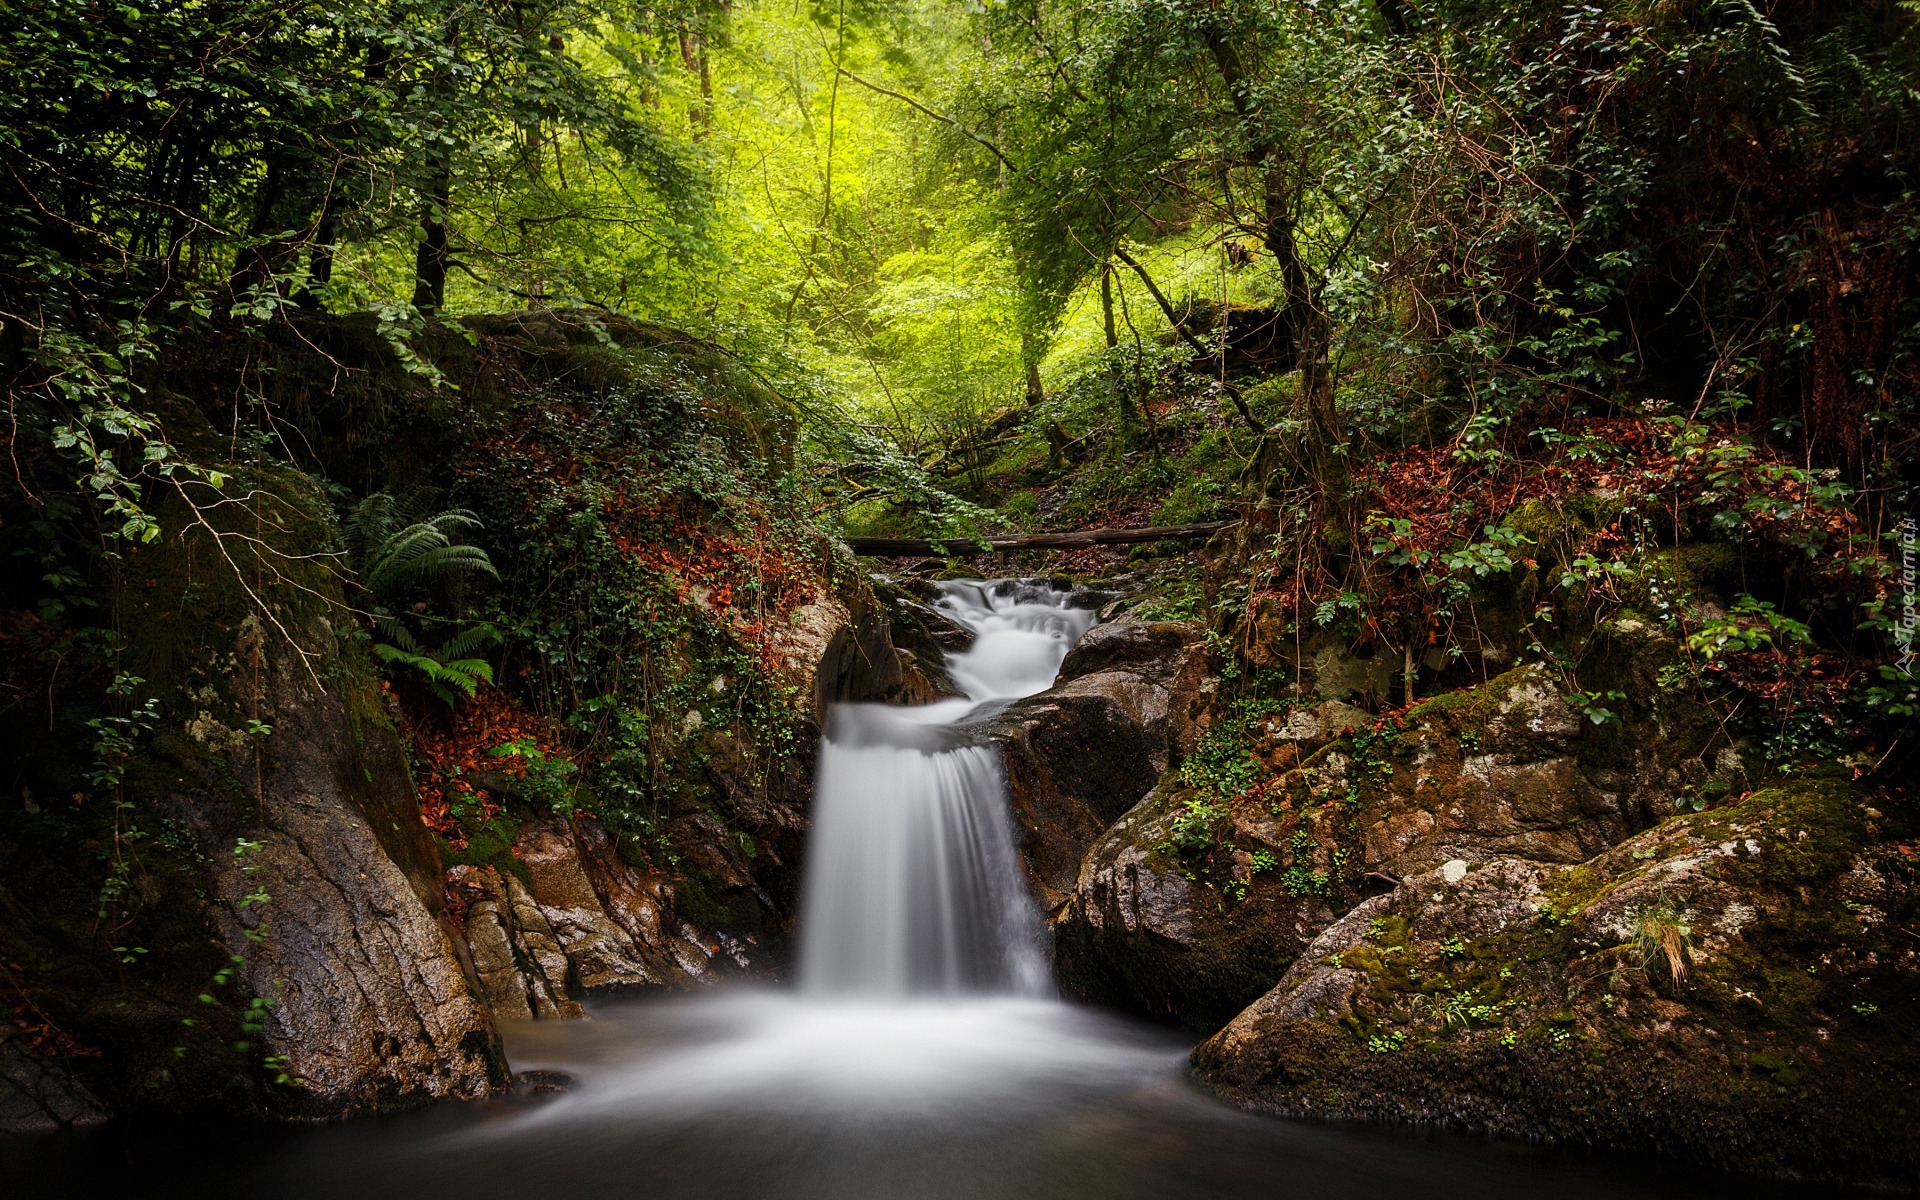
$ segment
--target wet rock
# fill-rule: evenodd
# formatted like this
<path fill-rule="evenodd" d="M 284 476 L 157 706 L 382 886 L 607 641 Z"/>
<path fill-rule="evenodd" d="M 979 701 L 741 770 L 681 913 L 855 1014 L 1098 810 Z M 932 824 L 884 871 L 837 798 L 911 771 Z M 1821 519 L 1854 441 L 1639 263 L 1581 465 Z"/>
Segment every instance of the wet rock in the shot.
<path fill-rule="evenodd" d="M 578 1019 L 585 1015 L 578 1002 L 569 994 L 570 965 L 548 921 L 516 877 L 488 868 L 457 866 L 448 871 L 450 884 L 478 893 L 466 906 L 465 927 L 475 971 L 497 1019 Z"/>
<path fill-rule="evenodd" d="M 0 1021 L 0 1133 L 38 1133 L 67 1127 L 97 1124 L 109 1117 L 104 1105 L 59 1061 L 42 1056 L 26 1045 L 19 1029 L 10 1022 Z"/>
<path fill-rule="evenodd" d="M 1920 1128 L 1912 1119 L 1920 1070 L 1920 949 L 1909 932 L 1920 909 L 1920 874 L 1900 848 L 1916 829 L 1909 801 L 1891 815 L 1840 778 L 1799 778 L 1702 814 L 1674 816 L 1583 863 L 1570 866 L 1504 858 L 1441 865 L 1359 905 L 1324 931 L 1274 988 L 1193 1053 L 1199 1077 L 1241 1104 L 1287 1113 L 1446 1121 L 1512 1135 L 1667 1153 L 1730 1167 L 1910 1186 L 1920 1179 Z"/>
<path fill-rule="evenodd" d="M 894 703 L 917 705 L 964 695 L 949 673 L 945 659 L 947 653 L 964 651 L 972 645 L 973 633 L 938 610 L 901 590 L 876 582 L 874 591 L 890 608 L 890 638 L 902 661 L 902 688 Z"/>
<path fill-rule="evenodd" d="M 149 585 L 129 608 L 129 665 L 174 708 L 178 732 L 162 731 L 153 742 L 166 756 L 136 776 L 144 801 L 192 842 L 204 867 L 205 920 L 227 956 L 242 961 L 233 1002 L 267 1004 L 260 1052 L 283 1056 L 285 1073 L 305 1082 L 267 1094 L 261 1102 L 307 1115 L 328 1116 L 432 1099 L 486 1096 L 506 1083 L 490 1012 L 472 988 L 449 924 L 437 853 L 420 823 L 401 745 L 368 676 L 343 656 L 332 622 L 347 619 L 334 573 L 296 558 L 277 560 L 255 587 L 270 607 L 261 610 L 232 575 L 205 565 L 222 560 L 205 531 L 174 505 L 161 512 L 166 528 L 187 530 L 141 549 L 136 567 Z M 272 535 L 298 551 L 327 541 L 325 506 L 305 477 L 286 470 L 262 478 L 256 502 L 272 510 Z M 253 536 L 253 517 L 218 509 L 212 521 L 239 523 Z M 251 720 L 272 731 L 232 737 Z"/>
<path fill-rule="evenodd" d="M 561 1093 L 572 1089 L 578 1083 L 574 1077 L 564 1072 L 552 1070 L 530 1070 L 519 1072 L 515 1077 L 516 1088 L 538 1095 Z"/>
<path fill-rule="evenodd" d="M 827 706 L 835 701 L 874 701 L 901 704 L 921 704 L 962 694 L 946 671 L 943 649 L 964 646 L 969 639 L 964 630 L 896 585 L 878 579 L 842 589 L 832 600 L 809 606 L 795 614 L 795 660 L 811 664 L 816 719 L 824 724 Z"/>
<path fill-rule="evenodd" d="M 1087 847 L 1152 789 L 1190 740 L 1191 705 L 1204 669 L 1204 633 L 1195 623 L 1120 623 L 1093 626 L 1068 655 L 1053 688 L 979 719 L 969 732 L 999 743 L 1005 757 L 1011 804 L 1036 893 L 1049 910 L 1059 907 L 1073 888 Z"/>
<path fill-rule="evenodd" d="M 572 828 L 563 819 L 524 826 L 515 844 L 515 855 L 526 865 L 531 881 L 531 898 L 555 937 L 581 987 L 588 990 L 665 984 L 669 981 L 649 968 L 631 934 L 608 913 L 584 869 Z"/>
<path fill-rule="evenodd" d="M 633 940 L 650 975 L 670 987 L 695 986 L 705 974 L 707 954 L 701 946 L 686 944 L 666 923 L 672 919 L 673 885 L 662 877 L 629 864 L 620 858 L 612 838 L 599 822 L 590 817 L 578 817 L 573 824 L 581 868 L 603 908 Z M 686 963 L 692 963 L 695 970 L 690 974 Z"/>
<path fill-rule="evenodd" d="M 1293 958 L 1334 914 L 1321 896 L 1293 897 L 1268 885 L 1248 892 L 1257 879 L 1251 855 L 1225 848 L 1225 892 L 1202 881 L 1174 843 L 1176 824 L 1186 813 L 1177 781 L 1171 781 L 1117 821 L 1087 852 L 1072 891 L 1051 922 L 1056 975 L 1063 990 L 1079 998 L 1210 1033 L 1272 985 Z"/>

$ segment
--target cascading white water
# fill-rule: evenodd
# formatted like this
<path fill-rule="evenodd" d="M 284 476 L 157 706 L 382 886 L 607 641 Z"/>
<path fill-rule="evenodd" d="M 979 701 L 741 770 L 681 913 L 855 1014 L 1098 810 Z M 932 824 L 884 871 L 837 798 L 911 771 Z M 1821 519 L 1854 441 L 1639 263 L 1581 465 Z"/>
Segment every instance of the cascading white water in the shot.
<path fill-rule="evenodd" d="M 1093 621 L 1092 611 L 1072 606 L 1072 594 L 1018 580 L 945 584 L 939 607 L 976 635 L 970 650 L 948 656 L 949 671 L 969 698 L 909 709 L 859 703 L 835 706 L 823 741 L 802 911 L 801 986 L 805 993 L 877 998 L 972 992 L 1038 997 L 1048 992 L 1048 972 L 1037 920 L 1022 880 L 997 751 L 959 738 L 954 726 L 982 705 L 1038 693 L 1050 685 L 1066 653 Z"/>

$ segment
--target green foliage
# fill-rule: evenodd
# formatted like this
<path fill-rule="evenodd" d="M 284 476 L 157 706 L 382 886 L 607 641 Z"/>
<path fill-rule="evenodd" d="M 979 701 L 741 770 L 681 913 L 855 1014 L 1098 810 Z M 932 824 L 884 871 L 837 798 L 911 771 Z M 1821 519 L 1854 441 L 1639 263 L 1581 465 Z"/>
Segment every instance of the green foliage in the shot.
<path fill-rule="evenodd" d="M 1729 616 L 1709 620 L 1687 638 L 1687 647 L 1710 662 L 1719 655 L 1774 648 L 1781 643 L 1811 643 L 1813 639 L 1806 624 L 1775 612 L 1773 603 L 1743 595 L 1736 600 Z"/>
<path fill-rule="evenodd" d="M 485 549 L 451 540 L 459 532 L 482 527 L 478 517 L 460 508 L 425 516 L 431 493 L 417 492 L 399 500 L 385 492 L 369 496 L 351 510 L 344 524 L 350 562 L 357 568 L 361 583 L 374 598 L 373 624 L 385 640 L 372 648 L 379 660 L 415 671 L 433 695 L 452 707 L 462 695 L 470 697 L 482 683 L 493 683 L 493 666 L 477 653 L 484 646 L 502 642 L 500 631 L 487 621 L 471 624 L 430 645 L 408 623 L 410 616 L 387 607 L 447 577 L 470 573 L 499 578 Z M 424 626 L 446 623 L 427 614 L 424 600 L 416 605 L 411 619 Z"/>
<path fill-rule="evenodd" d="M 454 542 L 454 535 L 481 527 L 481 521 L 468 510 L 452 509 L 428 516 L 422 514 L 427 494 L 417 493 L 400 502 L 384 491 L 367 497 L 351 510 L 343 525 L 349 550 L 361 582 L 379 603 L 392 603 L 404 591 L 455 573 L 470 572 L 499 577 L 488 555 L 481 547 Z"/>
<path fill-rule="evenodd" d="M 1603 692 L 1590 692 L 1575 690 L 1568 697 L 1569 705 L 1584 715 L 1597 726 L 1611 725 L 1618 726 L 1622 724 L 1620 716 L 1605 705 L 1609 703 L 1620 704 L 1627 699 L 1626 693 L 1618 690 Z"/>
<path fill-rule="evenodd" d="M 522 739 L 501 744 L 490 751 L 493 756 L 519 758 L 524 771 L 518 787 L 529 799 L 561 815 L 571 814 L 575 806 L 577 785 L 571 778 L 579 770 L 575 764 L 565 759 L 548 754 L 530 740 Z"/>
<path fill-rule="evenodd" d="M 485 643 L 502 641 L 495 626 L 482 622 L 455 634 L 437 647 L 423 649 L 404 627 L 395 625 L 397 638 L 408 638 L 407 644 L 379 643 L 372 648 L 381 661 L 415 670 L 423 678 L 432 694 L 450 706 L 456 705 L 459 695 L 472 696 L 481 684 L 493 682 L 492 665 L 486 660 L 471 653 Z"/>
<path fill-rule="evenodd" d="M 1197 855 L 1212 849 L 1216 843 L 1215 827 L 1225 814 L 1218 804 L 1199 798 L 1186 800 L 1171 824 L 1167 840 L 1175 852 L 1183 856 Z"/>

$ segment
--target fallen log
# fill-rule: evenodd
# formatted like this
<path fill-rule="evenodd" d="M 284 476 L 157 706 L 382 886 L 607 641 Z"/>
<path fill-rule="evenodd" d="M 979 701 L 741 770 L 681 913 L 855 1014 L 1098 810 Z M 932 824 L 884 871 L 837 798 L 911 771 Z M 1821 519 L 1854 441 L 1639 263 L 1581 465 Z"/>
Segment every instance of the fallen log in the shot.
<path fill-rule="evenodd" d="M 1100 545 L 1116 545 L 1199 538 L 1238 524 L 1238 518 L 1219 521 L 1170 526 L 1127 529 L 1105 528 L 1057 533 L 988 536 L 974 539 L 925 539 L 854 537 L 844 540 L 855 555 L 879 557 L 968 557 L 978 553 L 1035 549 L 1077 549 Z"/>

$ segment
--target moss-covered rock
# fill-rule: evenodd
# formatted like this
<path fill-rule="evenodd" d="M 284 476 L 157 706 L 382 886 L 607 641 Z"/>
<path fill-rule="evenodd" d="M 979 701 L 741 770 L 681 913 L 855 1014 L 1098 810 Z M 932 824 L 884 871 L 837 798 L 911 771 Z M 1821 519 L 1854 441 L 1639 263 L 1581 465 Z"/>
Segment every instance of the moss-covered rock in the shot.
<path fill-rule="evenodd" d="M 1082 999 L 1210 1033 L 1273 983 L 1314 934 L 1335 918 L 1334 901 L 1311 886 L 1294 896 L 1280 871 L 1253 873 L 1251 856 L 1236 843 L 1260 844 L 1243 837 L 1209 843 L 1205 853 L 1219 856 L 1227 874 L 1221 883 L 1206 878 L 1200 856 L 1184 853 L 1177 839 L 1182 821 L 1190 819 L 1185 790 L 1172 780 L 1118 820 L 1088 851 L 1072 892 L 1051 923 L 1056 976 L 1063 991 Z"/>
<path fill-rule="evenodd" d="M 1724 1166 L 1912 1186 L 1920 1177 L 1920 1062 L 1913 1039 L 1920 1019 L 1920 948 L 1909 931 L 1920 908 L 1920 868 L 1908 846 L 1914 814 L 1834 778 L 1799 777 L 1704 813 L 1675 816 L 1580 865 L 1559 867 L 1513 859 L 1447 863 L 1359 906 L 1323 933 L 1274 989 L 1193 1053 L 1200 1077 L 1240 1103 L 1290 1113 L 1441 1120 L 1508 1134 L 1671 1153 Z"/>

